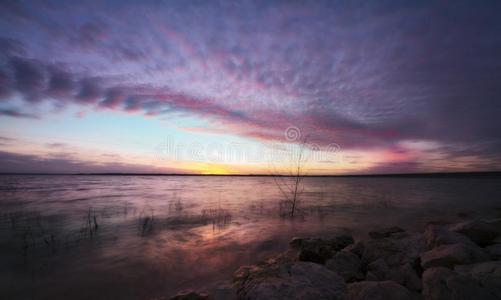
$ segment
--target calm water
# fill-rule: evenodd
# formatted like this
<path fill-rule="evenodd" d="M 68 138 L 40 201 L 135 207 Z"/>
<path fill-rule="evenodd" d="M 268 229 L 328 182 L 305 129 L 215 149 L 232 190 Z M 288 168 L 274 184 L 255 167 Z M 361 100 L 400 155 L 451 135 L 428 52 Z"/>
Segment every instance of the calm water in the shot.
<path fill-rule="evenodd" d="M 285 249 L 290 237 L 307 235 L 324 236 L 347 232 L 360 237 L 373 228 L 394 225 L 418 230 L 429 220 L 457 219 L 466 216 L 499 215 L 501 204 L 501 178 L 306 178 L 297 216 L 293 219 L 283 216 L 288 211 L 276 181 L 269 177 L 174 177 L 106 176 L 0 176 L 0 299 L 148 299 L 153 297 L 168 296 L 184 289 L 209 287 L 229 278 L 240 265 L 254 263 Z"/>

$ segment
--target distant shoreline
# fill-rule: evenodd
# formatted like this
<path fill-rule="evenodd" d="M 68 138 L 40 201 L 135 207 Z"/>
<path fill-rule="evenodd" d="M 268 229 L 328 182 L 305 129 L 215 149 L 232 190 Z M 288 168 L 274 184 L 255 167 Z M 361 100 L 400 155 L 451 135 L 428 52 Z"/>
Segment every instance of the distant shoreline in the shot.
<path fill-rule="evenodd" d="M 467 177 L 501 177 L 501 171 L 488 171 L 486 172 L 445 172 L 423 173 L 403 173 L 381 174 L 358 174 L 320 175 L 306 175 L 302 177 L 347 177 L 352 178 L 383 177 L 414 178 L 444 178 Z M 6 175 L 47 176 L 206 176 L 229 177 L 292 177 L 288 175 L 251 174 L 193 174 L 171 173 L 18 173 L 6 172 L 4 173 L 0 173 L 0 175 Z"/>

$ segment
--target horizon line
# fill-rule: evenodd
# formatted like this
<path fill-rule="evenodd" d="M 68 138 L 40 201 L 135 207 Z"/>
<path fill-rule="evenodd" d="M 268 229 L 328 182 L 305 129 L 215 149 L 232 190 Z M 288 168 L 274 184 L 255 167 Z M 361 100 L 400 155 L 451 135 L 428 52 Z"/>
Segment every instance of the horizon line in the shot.
<path fill-rule="evenodd" d="M 295 175 L 275 174 L 203 174 L 181 173 L 150 173 L 108 172 L 71 173 L 57 173 L 35 172 L 0 172 L 0 175 L 32 175 L 48 176 L 52 175 L 57 176 L 218 176 L 251 177 L 295 177 Z M 302 175 L 299 177 L 445 177 L 450 176 L 454 177 L 473 176 L 501 176 L 501 171 L 473 171 L 463 172 L 429 172 L 407 173 L 390 173 L 368 174 L 329 174 L 307 175 Z"/>

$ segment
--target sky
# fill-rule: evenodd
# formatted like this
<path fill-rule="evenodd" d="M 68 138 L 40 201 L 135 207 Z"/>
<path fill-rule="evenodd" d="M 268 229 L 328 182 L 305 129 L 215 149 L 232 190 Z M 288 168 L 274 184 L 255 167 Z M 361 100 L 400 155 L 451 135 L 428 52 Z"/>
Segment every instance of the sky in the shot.
<path fill-rule="evenodd" d="M 299 152 L 304 154 L 304 172 L 308 174 L 363 174 L 480 171 L 501 171 L 501 1 L 113 1 L 7 1 L 0 1 L 0 172 L 86 173 L 114 172 L 221 174 L 264 174 L 287 173 Z"/>

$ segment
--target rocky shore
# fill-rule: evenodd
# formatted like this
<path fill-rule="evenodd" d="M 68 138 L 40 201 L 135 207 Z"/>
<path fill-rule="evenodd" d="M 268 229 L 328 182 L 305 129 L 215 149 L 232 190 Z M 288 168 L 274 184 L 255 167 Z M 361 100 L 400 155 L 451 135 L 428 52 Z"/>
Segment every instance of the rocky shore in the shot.
<path fill-rule="evenodd" d="M 471 220 L 454 224 L 428 224 L 424 232 L 407 232 L 400 228 L 396 227 L 370 232 L 367 239 L 356 241 L 349 235 L 336 236 L 329 239 L 307 238 L 294 238 L 290 243 L 290 250 L 256 265 L 240 267 L 235 273 L 232 282 L 201 292 L 183 292 L 169 299 L 225 299 L 247 299 L 251 300 L 286 299 L 350 299 L 357 300 L 428 299 L 432 300 L 461 299 L 501 299 L 501 218 L 492 220 Z"/>

